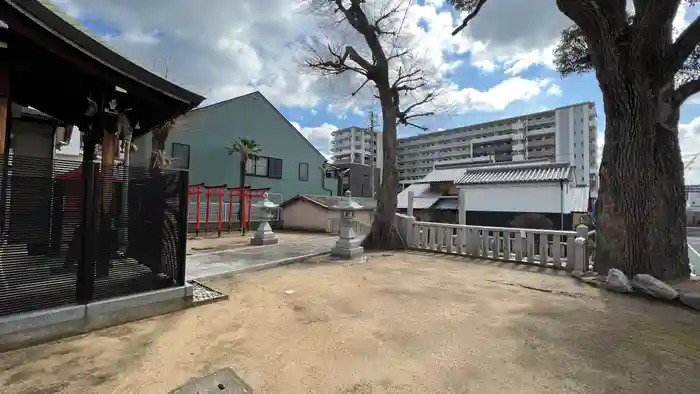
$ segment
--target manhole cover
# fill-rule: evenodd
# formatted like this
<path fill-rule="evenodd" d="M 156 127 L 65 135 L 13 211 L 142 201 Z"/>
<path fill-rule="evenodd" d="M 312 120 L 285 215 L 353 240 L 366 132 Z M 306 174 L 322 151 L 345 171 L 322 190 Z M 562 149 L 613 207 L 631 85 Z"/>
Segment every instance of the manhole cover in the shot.
<path fill-rule="evenodd" d="M 192 301 L 194 305 L 200 305 L 206 303 L 214 302 L 224 300 L 228 298 L 226 294 L 211 288 L 196 281 L 194 280 L 188 282 L 193 286 L 193 297 Z"/>
<path fill-rule="evenodd" d="M 170 392 L 170 394 L 247 394 L 253 393 L 252 389 L 230 368 L 226 368 L 204 377 L 195 379 L 176 389 Z"/>

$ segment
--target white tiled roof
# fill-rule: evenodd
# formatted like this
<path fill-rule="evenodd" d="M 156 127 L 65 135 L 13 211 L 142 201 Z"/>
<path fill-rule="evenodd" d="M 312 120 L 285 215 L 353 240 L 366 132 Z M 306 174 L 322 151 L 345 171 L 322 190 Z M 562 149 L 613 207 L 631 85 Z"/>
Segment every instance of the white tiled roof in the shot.
<path fill-rule="evenodd" d="M 426 184 L 413 184 L 401 192 L 397 197 L 397 208 L 402 209 L 406 209 L 408 205 L 408 193 L 413 190 L 414 194 L 414 209 L 425 209 L 429 208 L 441 197 L 441 193 L 430 191 L 430 184 L 424 183 Z"/>
<path fill-rule="evenodd" d="M 452 169 L 436 169 L 432 171 L 423 178 L 415 183 L 428 183 L 451 182 L 455 182 L 459 179 L 462 178 L 467 170 L 464 168 L 456 168 Z"/>
<path fill-rule="evenodd" d="M 571 166 L 567 163 L 539 163 L 528 165 L 499 165 L 469 168 L 466 172 L 464 176 L 457 180 L 455 184 L 486 184 L 509 183 L 549 182 L 554 181 L 569 180 L 572 172 Z"/>

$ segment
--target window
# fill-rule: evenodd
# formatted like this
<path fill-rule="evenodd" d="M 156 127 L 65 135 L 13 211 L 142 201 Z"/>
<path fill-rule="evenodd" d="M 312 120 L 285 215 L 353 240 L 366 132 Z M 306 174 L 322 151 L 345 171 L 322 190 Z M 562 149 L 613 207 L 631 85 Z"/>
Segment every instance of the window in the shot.
<path fill-rule="evenodd" d="M 172 164 L 172 168 L 183 169 L 189 169 L 190 161 L 190 145 L 178 143 L 172 143 L 172 147 L 171 156 L 174 160 Z"/>
<path fill-rule="evenodd" d="M 246 175 L 273 178 L 278 179 L 282 179 L 282 160 L 274 158 L 259 156 L 253 156 L 248 158 L 246 165 Z"/>
<path fill-rule="evenodd" d="M 309 179 L 309 167 L 308 163 L 299 163 L 299 180 L 304 181 L 308 181 Z"/>

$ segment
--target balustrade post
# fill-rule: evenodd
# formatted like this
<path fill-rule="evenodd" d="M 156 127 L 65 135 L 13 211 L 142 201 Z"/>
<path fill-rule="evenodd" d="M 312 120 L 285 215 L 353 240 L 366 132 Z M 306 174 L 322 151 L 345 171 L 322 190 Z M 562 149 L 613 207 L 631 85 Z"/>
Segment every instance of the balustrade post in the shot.
<path fill-rule="evenodd" d="M 524 245 L 524 235 L 522 230 L 515 232 L 514 244 L 515 248 L 515 260 L 518 262 L 522 262 Z"/>
<path fill-rule="evenodd" d="M 588 245 L 587 246 L 588 232 L 588 228 L 585 224 L 581 224 L 576 227 L 576 234 L 577 232 L 576 239 L 581 238 L 584 240 L 583 245 L 583 271 L 584 272 L 589 270 Z"/>
<path fill-rule="evenodd" d="M 414 230 L 416 219 L 412 216 L 408 216 L 405 222 L 406 228 L 406 240 L 405 240 L 407 248 L 410 248 L 414 246 Z"/>
<path fill-rule="evenodd" d="M 585 244 L 587 239 L 580 237 L 576 237 L 574 244 L 574 258 L 573 271 L 578 272 L 583 272 L 587 271 L 586 255 Z"/>

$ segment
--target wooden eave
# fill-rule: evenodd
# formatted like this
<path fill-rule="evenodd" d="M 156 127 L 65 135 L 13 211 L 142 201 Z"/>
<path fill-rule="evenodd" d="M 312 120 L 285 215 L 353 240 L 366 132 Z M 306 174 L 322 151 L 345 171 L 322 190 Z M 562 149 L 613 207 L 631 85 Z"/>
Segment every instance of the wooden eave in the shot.
<path fill-rule="evenodd" d="M 186 112 L 200 104 L 205 99 L 156 75 L 128 60 L 85 32 L 75 23 L 69 22 L 38 0 L 0 0 L 0 19 L 8 25 L 7 29 L 0 28 L 0 40 L 7 42 L 11 67 L 12 92 L 13 100 L 23 105 L 30 105 L 45 113 L 69 123 L 79 124 L 79 118 L 84 112 L 87 97 L 107 92 L 112 93 L 117 86 L 127 91 L 125 100 L 134 110 L 132 116 L 141 123 L 143 133 L 149 129 Z"/>

